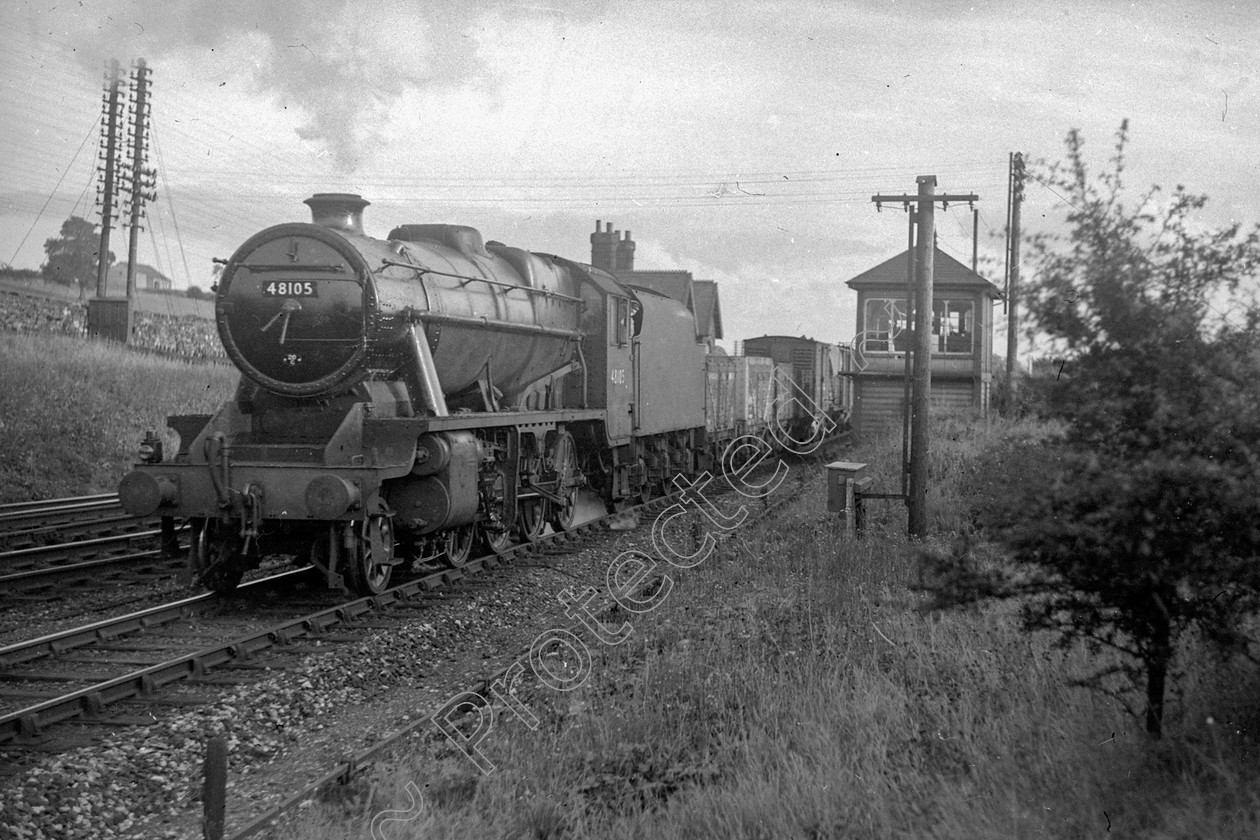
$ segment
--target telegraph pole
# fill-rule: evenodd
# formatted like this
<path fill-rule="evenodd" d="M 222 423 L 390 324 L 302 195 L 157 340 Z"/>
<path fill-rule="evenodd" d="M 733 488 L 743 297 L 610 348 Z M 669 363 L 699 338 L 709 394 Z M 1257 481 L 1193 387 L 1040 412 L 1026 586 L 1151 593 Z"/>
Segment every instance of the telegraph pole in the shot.
<path fill-rule="evenodd" d="M 912 390 L 912 431 L 911 435 L 909 529 L 910 536 L 920 538 L 926 535 L 927 525 L 926 497 L 927 489 L 929 434 L 928 428 L 931 373 L 934 260 L 934 200 L 936 177 L 932 175 L 917 177 L 919 201 L 918 206 L 919 225 L 916 261 L 916 290 Z"/>
<path fill-rule="evenodd" d="M 1017 388 L 1015 376 L 1015 362 L 1018 350 L 1018 308 L 1020 237 L 1020 211 L 1023 194 L 1024 163 L 1022 154 L 1017 152 L 1012 155 L 1010 168 L 1011 174 L 1010 238 L 1008 255 L 1009 275 L 1007 295 L 1007 348 L 1006 365 L 1007 397 L 1006 402 L 1008 415 L 1014 411 Z"/>
<path fill-rule="evenodd" d="M 954 195 L 934 193 L 937 182 L 935 174 L 917 177 L 918 195 L 872 195 L 878 209 L 885 203 L 899 203 L 906 207 L 917 206 L 918 229 L 916 247 L 910 252 L 915 268 L 915 290 L 909 484 L 907 502 L 909 509 L 909 532 L 912 537 L 923 538 L 927 531 L 927 511 L 926 507 L 929 439 L 928 427 L 931 381 L 934 252 L 935 248 L 934 212 L 936 203 L 965 202 L 973 205 L 979 199 L 976 194 Z"/>
<path fill-rule="evenodd" d="M 110 235 L 113 222 L 113 208 L 115 188 L 117 138 L 119 129 L 119 115 L 121 72 L 118 62 L 113 60 L 110 67 L 107 93 L 103 99 L 103 115 L 105 119 L 105 132 L 102 138 L 103 147 L 101 154 L 105 167 L 101 214 L 101 228 L 98 257 L 97 278 L 97 298 L 104 298 L 107 293 Z"/>
<path fill-rule="evenodd" d="M 137 63 L 136 70 L 132 78 L 134 90 L 133 135 L 131 141 L 132 160 L 130 170 L 130 223 L 128 261 L 126 279 L 126 293 L 129 311 L 135 295 L 135 280 L 138 237 L 145 202 L 150 199 L 150 173 L 145 164 L 147 160 L 148 118 L 148 76 L 150 71 L 142 57 Z"/>
<path fill-rule="evenodd" d="M 910 452 L 911 424 L 912 381 L 913 377 L 912 368 L 913 351 L 907 342 L 904 361 L 903 396 L 903 416 L 901 490 L 903 497 L 909 499 Z M 917 212 L 912 208 L 908 208 L 908 228 L 906 298 L 904 310 L 904 329 L 912 335 L 912 323 L 914 308 L 914 296 L 916 273 L 916 252 L 915 231 L 919 221 Z"/>

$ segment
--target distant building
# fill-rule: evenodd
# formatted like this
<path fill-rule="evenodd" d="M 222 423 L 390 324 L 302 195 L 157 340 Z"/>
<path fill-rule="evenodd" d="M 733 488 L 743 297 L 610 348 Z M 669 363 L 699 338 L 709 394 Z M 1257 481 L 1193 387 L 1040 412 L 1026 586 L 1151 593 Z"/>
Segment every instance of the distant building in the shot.
<path fill-rule="evenodd" d="M 982 412 L 988 410 L 992 373 L 993 302 L 999 291 L 994 284 L 938 248 L 934 253 L 931 388 L 933 406 Z M 907 317 L 908 250 L 846 281 L 859 294 L 855 346 L 858 369 L 854 405 L 854 425 L 860 434 L 873 434 L 894 420 L 900 423 L 905 403 L 905 354 L 913 343 L 913 332 Z"/>
<path fill-rule="evenodd" d="M 165 291 L 172 289 L 172 280 L 150 265 L 140 263 L 136 265 L 135 279 L 137 289 Z M 127 270 L 127 265 L 124 261 L 115 264 L 109 269 L 108 276 L 109 286 L 111 295 L 120 296 L 125 293 Z"/>
<path fill-rule="evenodd" d="M 696 341 L 703 344 L 713 353 L 717 340 L 723 338 L 718 286 L 714 280 L 694 280 L 691 272 L 682 270 L 635 270 L 634 265 L 635 244 L 629 231 L 614 230 L 610 221 L 605 228 L 603 221 L 596 220 L 596 232 L 591 234 L 592 253 L 591 264 L 612 274 L 625 284 L 644 288 L 672 298 L 684 304 L 696 317 Z"/>

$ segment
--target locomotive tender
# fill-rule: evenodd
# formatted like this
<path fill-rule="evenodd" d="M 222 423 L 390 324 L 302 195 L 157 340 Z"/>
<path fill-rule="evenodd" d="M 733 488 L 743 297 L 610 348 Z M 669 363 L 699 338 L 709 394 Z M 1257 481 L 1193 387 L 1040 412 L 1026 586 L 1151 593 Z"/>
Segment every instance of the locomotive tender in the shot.
<path fill-rule="evenodd" d="M 622 284 L 605 270 L 484 240 L 476 229 L 454 225 L 402 225 L 382 241 L 363 234 L 362 211 L 369 203 L 356 195 L 324 193 L 306 200 L 313 221 L 277 225 L 252 236 L 228 259 L 216 288 L 216 324 L 227 354 L 243 374 L 235 396 L 215 414 L 168 417 L 180 445 L 169 459 L 152 444 L 118 486 L 123 506 L 134 515 L 190 520 L 190 565 L 204 585 L 228 592 L 266 554 L 308 557 L 332 586 L 346 586 L 364 594 L 383 592 L 396 565 L 426 558 L 462 566 L 477 543 L 501 552 L 513 539 L 536 540 L 550 523 L 558 531 L 572 526 L 579 487 L 590 486 L 609 506 L 664 490 L 668 478 L 712 468 L 732 435 L 764 428 L 753 404 L 725 425 L 708 420 L 706 387 L 713 379 L 689 309 L 670 297 Z"/>

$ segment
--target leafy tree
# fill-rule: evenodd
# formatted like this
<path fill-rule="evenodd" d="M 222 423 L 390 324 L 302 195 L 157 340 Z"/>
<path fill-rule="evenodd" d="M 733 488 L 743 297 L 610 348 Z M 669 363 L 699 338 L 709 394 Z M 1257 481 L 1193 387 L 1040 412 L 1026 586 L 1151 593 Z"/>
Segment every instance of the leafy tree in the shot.
<path fill-rule="evenodd" d="M 206 295 L 199 286 L 195 285 L 191 285 L 185 292 L 186 296 L 193 299 L 200 299 Z"/>
<path fill-rule="evenodd" d="M 929 558 L 935 606 L 959 605 L 989 598 L 1022 597 L 1025 627 L 1057 631 L 1061 643 L 1119 651 L 1121 664 L 1101 669 L 1081 682 L 1120 696 L 1114 685 L 1144 688 L 1146 729 L 1157 738 L 1163 731 L 1165 697 L 1179 640 L 1193 630 L 1219 653 L 1256 657 L 1246 621 L 1260 610 L 1260 312 L 1241 285 L 1260 267 L 1260 230 L 1204 229 L 1194 217 L 1207 201 L 1178 187 L 1169 197 L 1154 188 L 1129 207 L 1124 200 L 1123 173 L 1127 126 L 1121 126 L 1110 169 L 1093 180 L 1083 157 L 1083 139 L 1074 131 L 1067 136 L 1067 163 L 1047 168 L 1044 180 L 1071 204 L 1067 234 L 1041 234 L 1030 241 L 1035 277 L 1025 301 L 1029 315 L 1065 361 L 1048 404 L 1067 424 L 1065 445 L 1054 453 L 1008 452 L 982 523 L 1007 551 L 1010 561 L 995 567 L 981 563 L 967 547 Z M 1058 465 L 1036 483 L 1026 480 L 1034 466 L 1017 462 L 1050 455 Z"/>
<path fill-rule="evenodd" d="M 99 237 L 95 224 L 77 216 L 71 216 L 62 224 L 60 236 L 46 240 L 44 247 L 48 261 L 40 267 L 45 280 L 61 284 L 85 286 L 95 283 L 98 269 Z M 112 266 L 115 256 L 111 251 L 108 255 L 107 264 Z"/>

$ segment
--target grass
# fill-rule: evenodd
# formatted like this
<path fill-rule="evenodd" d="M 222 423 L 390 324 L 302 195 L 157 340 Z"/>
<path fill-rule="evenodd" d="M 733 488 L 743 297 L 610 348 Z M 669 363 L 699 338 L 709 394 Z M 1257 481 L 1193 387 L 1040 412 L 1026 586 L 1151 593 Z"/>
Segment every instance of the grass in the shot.
<path fill-rule="evenodd" d="M 406 784 L 416 782 L 425 794 L 418 817 L 385 824 L 384 837 L 632 838 L 929 837 L 935 838 L 1260 837 L 1259 679 L 1253 669 L 1222 665 L 1185 650 L 1164 741 L 1155 744 L 1110 700 L 1066 685 L 1094 664 L 1017 629 L 1012 607 L 928 616 L 916 610 L 917 548 L 906 542 L 904 507 L 880 501 L 870 510 L 871 533 L 857 542 L 839 536 L 819 479 L 771 522 L 723 541 L 715 555 L 678 579 L 663 607 L 633 618 L 634 635 L 618 647 L 591 642 L 592 678 L 574 692 L 560 693 L 526 680 L 519 695 L 541 721 L 532 732 L 505 713 L 483 749 L 498 768 L 484 777 L 437 732 L 430 733 L 408 757 L 374 768 L 356 792 L 305 810 L 287 830 L 301 838 L 366 837 L 373 813 L 407 806 Z M 161 428 L 166 414 L 210 412 L 229 396 L 237 375 L 228 367 L 181 364 L 131 353 L 117 346 L 55 337 L 2 334 L 0 343 L 0 501 L 112 491 L 146 428 Z M 1008 441 L 1034 452 L 1057 431 L 1034 423 L 985 423 L 944 416 L 934 426 L 929 498 L 936 540 L 970 532 L 980 454 Z M 899 442 L 884 439 L 845 457 L 869 463 L 883 493 L 896 490 Z"/>
<path fill-rule="evenodd" d="M 112 491 L 133 461 L 145 429 L 163 430 L 167 414 L 210 413 L 231 396 L 237 377 L 235 370 L 223 365 L 188 364 L 135 353 L 117 345 L 58 336 L 0 333 L 0 502 L 50 498 Z"/>
<path fill-rule="evenodd" d="M 1012 606 L 932 616 L 915 610 L 916 548 L 905 541 L 903 509 L 890 503 L 873 513 L 873 532 L 859 541 L 841 539 L 818 482 L 773 523 L 728 540 L 702 566 L 680 575 L 669 601 L 652 613 L 632 616 L 635 634 L 619 647 L 592 642 L 592 678 L 575 692 L 561 693 L 527 682 L 519 695 L 542 722 L 533 732 L 505 712 L 482 747 L 497 769 L 483 776 L 435 732 L 408 758 L 375 769 L 352 808 L 343 800 L 304 811 L 285 836 L 315 838 L 367 837 L 372 813 L 407 806 L 406 783 L 415 781 L 426 797 L 418 815 L 383 826 L 386 838 L 795 838 L 1260 837 L 1255 695 L 1260 682 L 1251 670 L 1223 670 L 1187 657 L 1190 674 L 1177 701 L 1176 732 L 1162 742 L 1149 742 L 1139 725 L 1105 697 L 1066 686 L 1091 664 L 1079 652 L 1059 652 L 1045 639 L 1018 631 Z M 980 452 L 1002 440 L 1018 439 L 1033 447 L 1056 432 L 1034 424 L 974 423 L 945 417 L 935 429 L 932 464 L 934 516 L 941 539 L 968 528 L 966 481 Z M 870 461 L 889 489 L 896 486 L 897 442 L 881 441 L 851 459 Z"/>

